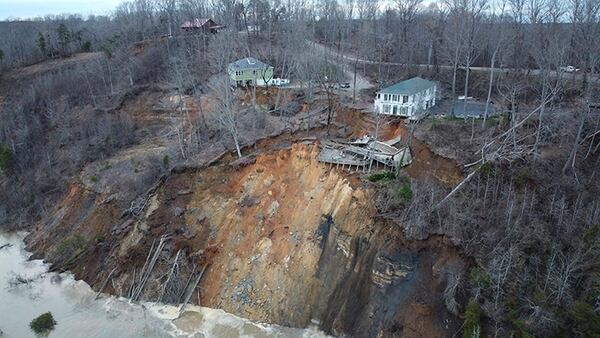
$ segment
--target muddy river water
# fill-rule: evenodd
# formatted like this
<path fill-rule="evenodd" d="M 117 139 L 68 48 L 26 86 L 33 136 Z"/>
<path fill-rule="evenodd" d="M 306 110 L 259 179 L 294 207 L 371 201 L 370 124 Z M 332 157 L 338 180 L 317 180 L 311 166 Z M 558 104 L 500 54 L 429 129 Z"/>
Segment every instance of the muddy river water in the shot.
<path fill-rule="evenodd" d="M 35 337 L 29 326 L 31 320 L 41 314 L 50 311 L 57 322 L 55 329 L 51 331 L 48 337 L 189 337 L 326 337 L 323 333 L 311 328 L 305 329 L 288 328 L 281 326 L 255 323 L 220 310 L 191 306 L 179 317 L 179 307 L 151 303 L 133 304 L 126 299 L 103 295 L 97 298 L 95 292 L 84 282 L 74 280 L 71 274 L 65 273 L 60 274 L 48 272 L 48 265 L 39 260 L 28 260 L 31 254 L 25 250 L 23 240 L 25 233 L 0 234 L 0 303 L 0 338 L 15 338 Z"/>

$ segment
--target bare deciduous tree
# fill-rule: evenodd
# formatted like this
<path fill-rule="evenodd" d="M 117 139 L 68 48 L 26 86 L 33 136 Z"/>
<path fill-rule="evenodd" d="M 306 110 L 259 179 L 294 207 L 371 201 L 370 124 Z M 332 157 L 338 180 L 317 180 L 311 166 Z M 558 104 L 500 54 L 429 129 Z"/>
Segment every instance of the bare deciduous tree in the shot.
<path fill-rule="evenodd" d="M 218 102 L 217 109 L 214 116 L 216 120 L 226 131 L 232 138 L 238 157 L 242 157 L 239 138 L 238 123 L 240 111 L 238 107 L 236 107 L 234 98 L 235 92 L 231 85 L 228 76 L 217 76 L 211 80 L 209 87 L 214 92 Z"/>

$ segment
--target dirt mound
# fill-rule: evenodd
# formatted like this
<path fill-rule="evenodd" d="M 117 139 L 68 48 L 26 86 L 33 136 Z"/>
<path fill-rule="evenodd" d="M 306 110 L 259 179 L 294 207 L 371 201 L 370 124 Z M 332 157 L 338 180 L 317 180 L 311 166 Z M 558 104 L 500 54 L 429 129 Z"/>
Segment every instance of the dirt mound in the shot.
<path fill-rule="evenodd" d="M 434 153 L 424 142 L 413 136 L 409 142 L 413 157 L 413 161 L 406 169 L 407 173 L 413 178 L 420 179 L 424 179 L 433 178 L 441 182 L 447 186 L 452 187 L 461 181 L 463 177 L 460 167 L 457 161 Z M 388 135 L 385 139 L 391 139 L 401 134 L 403 140 L 408 140 L 411 134 L 403 123 L 399 123 L 390 127 Z"/>

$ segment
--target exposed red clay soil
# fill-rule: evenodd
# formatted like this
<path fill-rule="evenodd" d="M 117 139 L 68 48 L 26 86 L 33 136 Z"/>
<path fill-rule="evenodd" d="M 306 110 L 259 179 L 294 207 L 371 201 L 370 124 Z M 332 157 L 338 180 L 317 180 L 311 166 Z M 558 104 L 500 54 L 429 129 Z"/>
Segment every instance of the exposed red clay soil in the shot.
<path fill-rule="evenodd" d="M 164 177 L 151 192 L 140 213 L 135 216 L 124 211 L 124 206 L 116 201 L 113 189 L 103 189 L 89 179 L 93 173 L 84 171 L 79 181 L 74 181 L 69 192 L 50 219 L 36 227 L 27 241 L 34 250 L 40 252 L 60 270 L 70 270 L 96 288 L 106 284 L 104 291 L 126 296 L 143 268 L 154 242 L 167 233 L 170 237 L 140 299 L 156 300 L 177 252 L 182 253 L 179 281 L 188 280 L 193 266 L 206 268 L 192 302 L 227 311 L 253 320 L 304 327 L 317 320 L 327 332 L 338 335 L 390 337 L 450 337 L 457 329 L 457 318 L 447 312 L 441 295 L 446 285 L 447 270 L 462 271 L 462 254 L 443 236 L 434 236 L 422 241 L 406 240 L 401 228 L 378 218 L 374 200 L 374 186 L 361 180 L 357 175 L 317 162 L 318 141 L 295 143 L 290 140 L 324 136 L 323 128 L 263 139 L 244 149 L 245 154 L 256 153 L 231 166 L 235 159 L 229 152 L 207 168 L 182 168 Z M 166 97 L 161 92 L 148 92 L 123 102 L 121 109 L 129 113 L 141 136 L 154 134 L 169 122 L 170 115 L 160 106 L 184 102 L 188 113 L 196 114 L 215 105 L 208 99 L 194 100 L 190 97 L 177 95 Z M 412 137 L 413 163 L 404 169 L 415 179 L 436 179 L 447 185 L 455 184 L 462 176 L 456 162 L 434 154 L 422 141 Z M 335 122 L 356 137 L 373 132 L 373 121 L 359 110 L 338 111 Z M 404 144 L 408 143 L 408 133 L 402 121 L 392 121 L 381 125 L 380 139 L 390 139 L 402 134 Z M 278 89 L 257 90 L 257 104 L 268 104 L 273 101 Z M 114 160 L 112 168 L 132 169 Z M 122 161 L 128 160 L 124 151 Z"/>
<path fill-rule="evenodd" d="M 453 186 L 462 180 L 463 177 L 462 172 L 457 161 L 436 154 L 422 141 L 413 136 L 410 140 L 410 146 L 413 158 L 413 162 L 404 169 L 412 178 L 419 179 L 427 179 L 432 178 L 437 180 L 448 186 Z M 374 117 L 364 113 L 363 111 L 352 109 L 344 109 L 336 115 L 336 123 L 350 126 L 352 132 L 352 136 L 359 137 L 366 134 L 375 135 L 376 124 Z M 379 129 L 379 140 L 386 140 L 392 139 L 398 136 L 403 136 L 400 145 L 407 145 L 409 141 L 410 133 L 405 124 L 405 120 L 381 118 Z"/>
<path fill-rule="evenodd" d="M 256 87 L 256 103 L 259 105 L 270 105 L 274 103 L 279 92 L 281 91 L 280 98 L 280 102 L 287 102 L 291 101 L 294 97 L 294 92 L 289 90 L 283 90 L 276 87 L 271 87 L 267 88 L 261 87 Z M 253 88 L 248 88 L 243 90 L 241 100 L 246 105 L 250 105 L 252 102 Z"/>
<path fill-rule="evenodd" d="M 76 183 L 58 208 L 53 219 L 39 226 L 29 240 L 36 251 L 47 252 L 58 268 L 72 270 L 78 277 L 99 288 L 113 266 L 118 268 L 105 291 L 121 295 L 126 294 L 135 270 L 139 272 L 146 259 L 153 240 L 166 233 L 173 235 L 145 291 L 145 299 L 155 299 L 162 285 L 158 276 L 164 276 L 170 268 L 170 261 L 181 249 L 188 267 L 193 263 L 208 266 L 198 289 L 201 299 L 194 297 L 193 301 L 255 320 L 293 326 L 307 326 L 313 319 L 321 322 L 324 329 L 333 334 L 351 333 L 355 336 L 372 336 L 443 337 L 456 327 L 456 318 L 446 312 L 440 295 L 445 286 L 444 270 L 460 261 L 460 253 L 442 237 L 433 237 L 424 241 L 407 241 L 399 227 L 376 222 L 371 187 L 343 171 L 329 168 L 316 160 L 318 146 L 295 143 L 291 149 L 275 150 L 257 156 L 254 163 L 239 168 L 222 163 L 201 170 L 170 175 L 149 201 L 141 218 L 128 220 L 122 218 L 116 207 L 104 196 L 91 192 Z M 85 238 L 84 243 L 77 243 L 78 238 Z M 73 251 L 69 256 L 64 247 Z"/>

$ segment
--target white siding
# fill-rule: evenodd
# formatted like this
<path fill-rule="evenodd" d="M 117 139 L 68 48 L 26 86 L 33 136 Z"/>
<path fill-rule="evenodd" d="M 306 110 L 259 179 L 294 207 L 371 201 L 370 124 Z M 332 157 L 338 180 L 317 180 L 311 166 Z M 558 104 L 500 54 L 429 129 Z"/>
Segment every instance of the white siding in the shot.
<path fill-rule="evenodd" d="M 410 95 L 395 94 L 377 93 L 374 102 L 374 112 L 387 115 L 393 115 L 407 117 L 412 117 L 417 112 L 423 111 L 432 107 L 437 103 L 435 98 L 437 89 L 435 86 L 416 94 Z"/>

